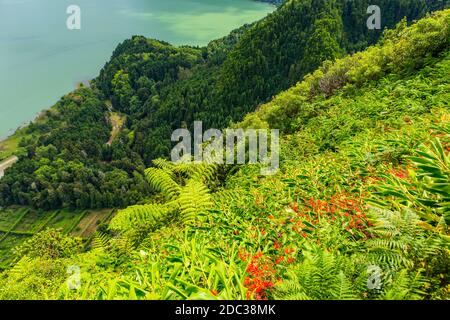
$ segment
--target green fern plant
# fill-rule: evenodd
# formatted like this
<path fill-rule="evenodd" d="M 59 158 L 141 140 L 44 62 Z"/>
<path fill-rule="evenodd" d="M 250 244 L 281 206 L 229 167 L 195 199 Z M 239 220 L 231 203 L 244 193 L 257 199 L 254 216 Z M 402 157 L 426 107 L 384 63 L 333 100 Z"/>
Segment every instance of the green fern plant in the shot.
<path fill-rule="evenodd" d="M 445 244 L 445 240 L 437 234 L 424 229 L 420 225 L 420 217 L 411 210 L 405 210 L 398 212 L 373 208 L 370 213 L 375 225 L 371 228 L 372 238 L 367 240 L 364 245 L 367 249 L 366 258 L 369 262 L 380 266 L 383 271 L 383 281 L 385 290 L 381 298 L 392 298 L 396 291 L 400 293 L 402 287 L 404 292 L 404 299 L 413 299 L 423 295 L 426 288 L 430 293 L 442 286 L 437 283 L 426 282 L 424 276 L 427 275 L 426 279 L 442 279 L 443 283 L 447 283 L 449 279 L 445 272 L 439 275 L 431 275 L 448 269 L 449 265 L 448 258 L 448 251 Z"/>
<path fill-rule="evenodd" d="M 397 210 L 402 210 L 405 208 L 411 208 L 421 219 L 418 223 L 424 228 L 440 234 L 448 241 L 450 241 L 448 225 L 450 222 L 450 154 L 444 150 L 444 142 L 435 137 L 428 145 L 424 145 L 417 151 L 415 155 L 408 158 L 414 166 L 416 170 L 409 170 L 409 179 L 404 179 L 391 175 L 386 175 L 384 184 L 378 187 L 378 191 L 374 195 L 369 201 L 379 207 Z M 448 144 L 449 134 L 444 134 L 445 143 Z"/>
<path fill-rule="evenodd" d="M 198 215 L 206 213 L 208 209 L 212 208 L 212 204 L 211 196 L 206 186 L 201 182 L 194 180 L 189 180 L 186 185 L 183 187 L 179 197 L 177 200 L 182 217 L 183 221 L 186 223 L 190 223 L 194 221 Z"/>
<path fill-rule="evenodd" d="M 94 235 L 90 244 L 90 246 L 93 251 L 101 251 L 108 247 L 111 241 L 111 236 L 108 234 L 100 231 L 96 231 Z"/>
<path fill-rule="evenodd" d="M 148 204 L 144 205 L 140 205 L 132 206 L 120 211 L 112 220 L 109 226 L 112 230 L 118 231 L 125 232 L 129 231 L 133 229 L 139 229 L 148 226 L 149 224 L 156 225 L 163 221 L 168 213 L 172 210 L 171 206 L 166 204 L 165 205 L 157 204 Z"/>
<path fill-rule="evenodd" d="M 173 199 L 175 197 L 179 194 L 181 188 L 179 184 L 174 181 L 175 177 L 172 171 L 168 171 L 167 169 L 156 168 L 152 167 L 145 170 L 145 175 L 147 180 L 152 187 L 155 191 L 159 192 L 165 196 L 167 200 Z"/>
<path fill-rule="evenodd" d="M 153 189 L 159 192 L 163 195 L 166 202 L 161 204 L 157 203 L 132 206 L 120 211 L 111 221 L 110 226 L 112 230 L 124 233 L 128 233 L 141 230 L 150 231 L 159 225 L 164 223 L 172 214 L 179 216 L 184 223 L 192 223 L 199 216 L 206 213 L 213 205 L 209 189 L 207 188 L 206 183 L 212 179 L 217 169 L 217 165 L 186 163 L 174 164 L 165 160 L 159 159 L 154 161 L 155 167 L 150 168 L 145 171 L 146 178 Z"/>
<path fill-rule="evenodd" d="M 346 272 L 346 266 L 342 257 L 326 251 L 316 246 L 309 245 L 303 254 L 305 259 L 294 269 L 289 271 L 287 277 L 276 289 L 274 295 L 276 299 L 295 300 L 314 300 L 357 299 L 359 298 L 357 290 Z"/>

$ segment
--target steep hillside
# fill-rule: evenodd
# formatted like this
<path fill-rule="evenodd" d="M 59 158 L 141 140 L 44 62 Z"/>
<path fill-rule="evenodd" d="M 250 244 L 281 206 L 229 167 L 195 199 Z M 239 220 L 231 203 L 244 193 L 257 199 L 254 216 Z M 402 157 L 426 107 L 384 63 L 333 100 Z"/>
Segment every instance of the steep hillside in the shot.
<path fill-rule="evenodd" d="M 114 54 L 111 61 L 102 71 L 99 82 L 106 96 L 112 95 L 115 108 L 128 110 L 132 103 L 134 111 L 130 113 L 143 119 L 132 123 L 130 128 L 135 132 L 133 148 L 141 153 L 146 161 L 162 155 L 160 151 L 170 149 L 168 138 L 172 130 L 185 126 L 190 127 L 194 120 L 202 120 L 207 127 L 223 128 L 233 121 L 238 121 L 248 112 L 254 110 L 257 105 L 268 100 L 275 94 L 293 85 L 307 73 L 315 69 L 325 60 L 341 56 L 346 52 L 353 52 L 374 43 L 381 35 L 382 30 L 369 30 L 366 25 L 367 9 L 370 4 L 379 5 L 383 13 L 382 28 L 392 27 L 405 16 L 410 21 L 422 17 L 425 13 L 448 5 L 447 1 L 419 1 L 413 0 L 377 1 L 373 3 L 368 1 L 328 0 L 313 1 L 296 0 L 288 1 L 266 18 L 248 27 L 235 31 L 225 47 L 228 52 L 224 60 L 217 59 L 215 52 L 211 55 L 210 47 L 203 50 L 201 63 L 175 63 L 170 72 L 165 71 L 165 62 L 158 59 L 144 59 L 138 54 L 152 51 L 143 39 L 123 43 Z M 127 88 L 128 96 L 119 103 L 113 87 L 113 77 L 122 70 L 128 75 Z M 143 98 L 137 93 L 144 78 L 151 84 L 152 94 Z M 155 75 L 152 65 L 157 65 L 159 75 Z"/>
<path fill-rule="evenodd" d="M 275 176 L 261 176 L 258 165 L 238 166 L 223 179 L 223 167 L 215 165 L 173 164 L 164 160 L 154 160 L 154 167 L 145 170 L 147 180 L 159 193 L 152 201 L 120 211 L 107 227 L 97 234 L 89 250 L 83 250 L 77 241 L 49 231 L 37 235 L 17 249 L 17 265 L 0 275 L 0 298 L 111 299 L 445 299 L 450 297 L 449 229 L 450 175 L 450 10 L 439 12 L 408 27 L 402 22 L 395 30 L 387 31 L 382 41 L 363 52 L 325 63 L 296 86 L 280 94 L 244 120 L 242 127 L 269 127 L 282 129 L 281 169 Z M 68 266 L 80 268 L 81 281 L 78 290 L 69 290 L 66 284 L 66 270 Z"/>

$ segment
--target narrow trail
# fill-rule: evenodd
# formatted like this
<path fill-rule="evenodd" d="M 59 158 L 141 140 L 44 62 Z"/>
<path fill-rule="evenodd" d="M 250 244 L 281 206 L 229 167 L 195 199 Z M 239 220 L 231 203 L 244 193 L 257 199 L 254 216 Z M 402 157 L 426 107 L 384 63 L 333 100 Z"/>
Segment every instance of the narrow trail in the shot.
<path fill-rule="evenodd" d="M 112 143 L 119 133 L 125 121 L 125 118 L 117 113 L 111 112 L 110 117 L 110 121 L 112 126 L 112 130 L 109 141 L 107 143 L 110 147 L 112 144 Z"/>
<path fill-rule="evenodd" d="M 17 161 L 18 161 L 18 157 L 16 156 L 12 156 L 1 162 L 0 163 L 0 177 L 1 179 L 4 175 L 4 171 L 10 167 Z"/>

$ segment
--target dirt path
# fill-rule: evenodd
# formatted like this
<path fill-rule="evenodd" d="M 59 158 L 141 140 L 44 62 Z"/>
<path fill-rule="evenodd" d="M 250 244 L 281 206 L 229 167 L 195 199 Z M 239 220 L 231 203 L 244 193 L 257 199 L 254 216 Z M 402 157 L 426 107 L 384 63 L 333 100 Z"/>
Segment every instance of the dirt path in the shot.
<path fill-rule="evenodd" d="M 111 145 L 114 139 L 116 138 L 120 131 L 125 121 L 125 118 L 117 113 L 113 113 L 113 111 L 110 116 L 110 121 L 112 126 L 112 130 L 110 138 L 108 142 L 106 143 L 109 145 Z"/>
<path fill-rule="evenodd" d="M 17 161 L 18 161 L 18 157 L 14 156 L 12 156 L 1 162 L 0 163 L 0 177 L 1 179 L 4 175 L 4 171 L 10 167 Z"/>

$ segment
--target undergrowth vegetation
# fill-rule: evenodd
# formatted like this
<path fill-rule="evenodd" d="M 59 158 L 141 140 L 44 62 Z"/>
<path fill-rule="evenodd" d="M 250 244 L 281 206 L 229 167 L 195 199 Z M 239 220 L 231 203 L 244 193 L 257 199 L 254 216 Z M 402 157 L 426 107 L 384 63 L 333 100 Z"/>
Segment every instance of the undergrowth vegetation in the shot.
<path fill-rule="evenodd" d="M 58 237 L 53 233 L 38 236 L 18 249 L 17 264 L 0 276 L 0 298 L 107 299 L 448 299 L 450 295 L 449 223 L 450 165 L 450 50 L 450 10 L 426 18 L 411 26 L 401 23 L 395 30 L 387 31 L 381 42 L 363 52 L 324 64 L 302 82 L 278 96 L 245 119 L 239 126 L 250 128 L 280 128 L 282 132 L 280 171 L 273 176 L 261 176 L 258 164 L 227 168 L 216 165 L 177 164 L 155 159 L 154 166 L 145 171 L 146 179 L 156 194 L 146 201 L 118 212 L 108 227 L 98 231 L 88 250 L 81 249 L 76 241 L 62 241 L 64 248 L 57 248 L 39 238 Z M 81 279 L 78 290 L 68 289 L 66 269 L 71 266 L 79 266 Z M 59 255 L 44 248 L 46 245 L 60 251 Z"/>

